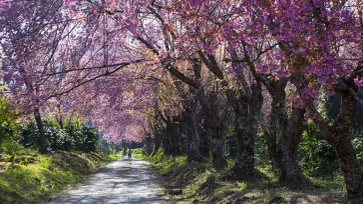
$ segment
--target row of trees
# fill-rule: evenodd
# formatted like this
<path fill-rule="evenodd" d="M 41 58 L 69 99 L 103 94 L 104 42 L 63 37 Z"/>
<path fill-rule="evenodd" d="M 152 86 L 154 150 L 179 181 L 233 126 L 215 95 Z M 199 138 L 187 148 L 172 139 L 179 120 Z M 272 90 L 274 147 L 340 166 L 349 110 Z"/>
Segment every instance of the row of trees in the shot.
<path fill-rule="evenodd" d="M 305 182 L 298 160 L 297 153 L 303 132 L 307 129 L 308 120 L 314 121 L 326 140 L 334 149 L 345 180 L 349 199 L 363 199 L 363 173 L 351 142 L 357 103 L 362 102 L 358 94 L 358 87 L 362 86 L 363 66 L 363 31 L 362 0 L 313 0 L 309 1 L 291 0 L 200 1 L 194 0 L 172 0 L 168 1 L 148 0 L 126 1 L 110 0 L 41 0 L 36 2 L 20 1 L 2 1 L 0 8 L 0 31 L 2 54 L 2 74 L 5 87 L 20 110 L 26 113 L 33 113 L 39 132 L 42 152 L 47 153 L 44 129 L 40 115 L 50 106 L 67 111 L 76 109 L 95 120 L 110 141 L 119 142 L 123 139 L 141 140 L 140 135 L 152 134 L 156 150 L 162 145 L 166 154 L 179 154 L 185 148 L 189 163 L 200 162 L 211 151 L 214 167 L 218 170 L 226 167 L 226 134 L 236 133 L 237 153 L 234 166 L 227 177 L 242 180 L 256 177 L 254 148 L 257 134 L 263 132 L 272 165 L 281 172 L 280 181 L 287 185 L 296 185 Z M 339 114 L 332 118 L 326 117 L 324 102 L 332 94 L 340 98 Z"/>

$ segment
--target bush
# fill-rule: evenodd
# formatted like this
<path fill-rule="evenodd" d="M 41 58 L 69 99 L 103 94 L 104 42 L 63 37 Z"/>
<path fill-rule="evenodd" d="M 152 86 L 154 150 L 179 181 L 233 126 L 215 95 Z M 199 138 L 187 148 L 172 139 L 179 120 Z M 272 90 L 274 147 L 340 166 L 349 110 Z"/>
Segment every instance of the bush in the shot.
<path fill-rule="evenodd" d="M 15 138 L 16 137 L 18 128 L 17 127 L 17 121 L 18 117 L 16 112 L 12 109 L 10 105 L 7 101 L 6 98 L 0 95 L 0 152 L 5 149 L 4 144 L 11 143 Z"/>
<path fill-rule="evenodd" d="M 56 126 L 47 125 L 45 130 L 48 141 L 49 141 L 50 147 L 53 150 L 62 150 L 69 151 L 73 149 L 74 145 L 74 138 L 69 135 L 65 130 L 61 129 Z"/>
<path fill-rule="evenodd" d="M 96 151 L 97 144 L 100 136 L 100 133 L 94 128 L 83 126 L 81 130 L 81 132 L 83 136 L 83 144 L 81 145 L 79 150 L 86 152 L 89 152 Z"/>
<path fill-rule="evenodd" d="M 321 133 L 316 125 L 312 121 L 308 121 L 308 131 L 303 132 L 302 141 L 299 146 L 298 152 L 299 154 L 300 166 L 304 171 L 312 176 L 330 176 L 336 174 L 339 170 L 339 166 L 337 162 L 337 157 L 333 148 L 323 137 L 322 133 Z"/>
<path fill-rule="evenodd" d="M 88 127 L 84 125 L 80 126 L 79 125 L 71 124 L 64 129 L 62 129 L 55 123 L 48 121 L 43 121 L 45 133 L 49 146 L 53 150 L 58 150 L 69 151 L 74 150 L 78 151 L 89 152 L 96 151 L 97 144 L 100 137 L 100 133 L 96 130 L 98 129 L 92 127 Z M 37 126 L 33 122 L 26 124 L 22 124 L 20 130 L 20 138 L 19 142 L 23 147 L 29 148 L 38 149 L 38 144 L 40 139 Z"/>

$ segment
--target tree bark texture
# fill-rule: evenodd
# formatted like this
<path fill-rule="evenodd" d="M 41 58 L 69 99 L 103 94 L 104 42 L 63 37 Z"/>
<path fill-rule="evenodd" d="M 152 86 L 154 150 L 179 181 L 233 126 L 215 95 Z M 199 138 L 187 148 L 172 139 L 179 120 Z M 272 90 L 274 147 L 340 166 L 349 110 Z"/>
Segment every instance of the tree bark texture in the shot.
<path fill-rule="evenodd" d="M 280 180 L 280 182 L 288 186 L 297 187 L 307 181 L 307 178 L 303 175 L 301 170 L 298 164 L 297 150 L 301 140 L 302 134 L 306 127 L 305 117 L 304 119 L 305 109 L 293 108 L 292 113 L 289 119 L 285 119 L 284 126 L 281 139 L 282 161 Z M 285 118 L 287 118 L 287 114 L 285 110 Z"/>
<path fill-rule="evenodd" d="M 210 95 L 210 105 L 208 117 L 208 123 L 206 123 L 206 127 L 208 128 L 208 131 L 212 138 L 212 151 L 213 165 L 216 170 L 221 170 L 226 167 L 228 165 L 226 157 L 226 146 L 224 132 L 225 134 L 224 127 L 224 122 L 225 118 L 220 116 L 222 107 L 219 107 L 218 100 L 218 98 L 216 92 L 211 92 Z"/>
<path fill-rule="evenodd" d="M 280 103 L 278 102 L 273 98 L 272 100 L 271 107 L 271 115 L 268 127 L 268 129 L 264 131 L 264 136 L 266 143 L 271 162 L 273 168 L 280 170 L 281 170 L 282 162 L 281 138 L 280 136 L 281 124 L 281 120 L 280 107 L 279 109 Z"/>
<path fill-rule="evenodd" d="M 351 142 L 351 139 L 353 127 L 353 123 L 356 110 L 356 98 L 347 91 L 345 92 L 341 92 L 341 102 L 340 111 L 338 117 L 332 126 L 328 126 L 323 120 L 318 121 L 319 127 L 324 134 L 328 142 L 333 146 L 338 157 L 338 162 L 344 177 L 348 198 L 351 201 L 359 203 L 363 201 L 363 173 L 357 158 Z"/>
<path fill-rule="evenodd" d="M 39 150 L 41 154 L 47 154 L 48 152 L 48 146 L 45 134 L 44 127 L 40 113 L 40 111 L 39 109 L 35 109 L 33 113 L 37 126 L 39 134 Z"/>
<path fill-rule="evenodd" d="M 191 164 L 194 160 L 194 162 L 198 162 L 202 161 L 202 156 L 200 152 L 200 138 L 198 130 L 198 124 L 196 114 L 197 104 L 195 100 L 192 99 L 195 97 L 190 97 L 192 98 L 187 101 L 186 102 L 185 106 L 186 110 L 185 113 L 186 122 L 185 127 L 186 143 L 187 159 L 189 164 Z"/>
<path fill-rule="evenodd" d="M 238 100 L 238 107 L 235 106 L 236 128 L 238 144 L 237 155 L 234 166 L 232 169 L 233 174 L 233 178 L 237 180 L 248 180 L 253 178 L 257 175 L 255 174 L 254 161 L 254 144 L 257 133 L 258 127 L 258 123 L 261 109 L 263 101 L 261 84 L 257 82 L 252 85 L 251 90 L 251 94 L 248 101 Z"/>
<path fill-rule="evenodd" d="M 304 109 L 293 107 L 292 112 L 290 117 L 288 116 L 286 104 L 286 97 L 285 88 L 287 84 L 287 80 L 286 78 L 279 81 L 265 81 L 265 85 L 272 98 L 271 107 L 271 115 L 269 127 L 269 130 L 265 131 L 265 137 L 267 144 L 267 148 L 270 155 L 273 167 L 280 170 L 280 182 L 289 186 L 297 186 L 308 180 L 304 176 L 298 164 L 297 152 L 298 146 L 301 140 L 302 134 L 306 126 L 304 117 L 305 111 Z"/>
<path fill-rule="evenodd" d="M 174 123 L 175 122 L 168 121 L 166 124 L 164 137 L 163 138 L 163 143 L 164 153 L 167 155 L 176 155 L 180 154 L 180 148 L 178 140 L 178 135 L 179 137 L 178 130 L 178 124 Z"/>
<path fill-rule="evenodd" d="M 148 155 L 150 155 L 153 151 L 153 140 L 149 134 L 144 140 L 144 152 Z"/>
<path fill-rule="evenodd" d="M 154 147 L 153 151 L 154 153 L 158 151 L 161 145 L 161 134 L 160 136 L 161 132 L 159 131 L 161 131 L 159 127 L 158 129 L 158 127 L 156 124 L 152 126 L 152 130 L 154 138 Z"/>

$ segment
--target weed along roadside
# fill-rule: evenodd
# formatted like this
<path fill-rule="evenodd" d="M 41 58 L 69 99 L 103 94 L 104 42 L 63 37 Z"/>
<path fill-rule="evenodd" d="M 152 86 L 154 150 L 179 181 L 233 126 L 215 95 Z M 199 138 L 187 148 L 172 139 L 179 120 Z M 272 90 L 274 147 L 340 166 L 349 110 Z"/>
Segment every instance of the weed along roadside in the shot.
<path fill-rule="evenodd" d="M 59 192 L 64 189 L 71 187 L 85 179 L 103 165 L 109 162 L 117 159 L 120 156 L 113 154 L 106 156 L 100 153 L 65 152 L 61 151 L 45 155 L 41 155 L 34 151 L 30 150 L 27 150 L 22 153 L 12 157 L 6 154 L 0 154 L 0 203 L 8 204 L 19 203 L 42 203 L 50 200 Z"/>
<path fill-rule="evenodd" d="M 312 177 L 310 184 L 293 189 L 281 185 L 278 180 L 278 173 L 273 171 L 271 166 L 264 163 L 259 163 L 257 169 L 263 176 L 257 180 L 247 181 L 233 181 L 225 179 L 224 176 L 233 166 L 233 160 L 229 161 L 229 166 L 219 172 L 215 170 L 210 162 L 188 165 L 186 155 L 172 156 L 165 156 L 161 150 L 150 155 L 143 155 L 142 150 L 138 149 L 133 151 L 136 158 L 149 161 L 152 165 L 163 178 L 165 191 L 170 197 L 172 203 L 347 203 L 345 196 L 343 180 L 342 176 L 338 175 L 328 181 L 324 179 Z"/>

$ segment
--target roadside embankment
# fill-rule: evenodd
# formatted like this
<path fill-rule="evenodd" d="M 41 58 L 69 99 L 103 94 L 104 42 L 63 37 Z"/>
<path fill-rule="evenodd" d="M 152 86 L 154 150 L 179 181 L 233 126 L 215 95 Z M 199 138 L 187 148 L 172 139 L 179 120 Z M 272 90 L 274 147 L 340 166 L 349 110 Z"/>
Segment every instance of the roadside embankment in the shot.
<path fill-rule="evenodd" d="M 78 183 L 88 176 L 93 173 L 102 165 L 113 160 L 117 159 L 118 155 L 110 155 L 106 156 L 100 153 L 63 152 L 58 152 L 45 155 L 41 155 L 34 151 L 29 151 L 25 153 L 13 156 L 5 154 L 0 154 L 0 199 L 1 203 L 37 203 L 48 200 L 52 194 L 59 192 L 59 191 L 72 186 Z"/>
<path fill-rule="evenodd" d="M 329 180 L 324 178 L 310 177 L 311 183 L 296 189 L 289 189 L 278 182 L 278 173 L 272 169 L 271 165 L 257 161 L 256 169 L 263 175 L 262 178 L 249 181 L 233 181 L 225 179 L 224 176 L 233 165 L 233 160 L 229 160 L 229 166 L 225 169 L 219 172 L 214 169 L 208 159 L 202 163 L 187 164 L 187 159 L 185 155 L 173 156 L 164 155 L 161 151 L 148 155 L 143 155 L 141 149 L 133 151 L 134 156 L 141 159 L 149 161 L 152 165 L 165 180 L 164 185 L 165 190 L 169 195 L 171 199 L 171 203 L 264 203 L 346 203 L 343 178 L 339 175 Z"/>

